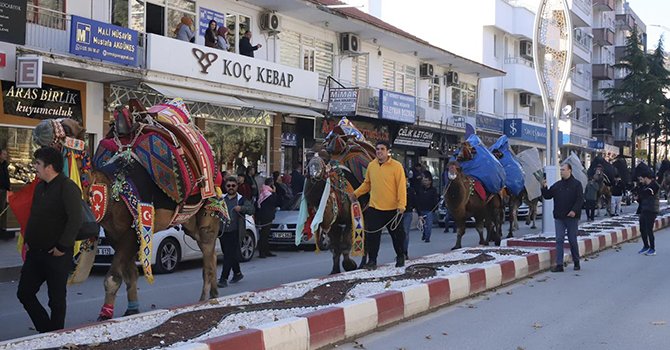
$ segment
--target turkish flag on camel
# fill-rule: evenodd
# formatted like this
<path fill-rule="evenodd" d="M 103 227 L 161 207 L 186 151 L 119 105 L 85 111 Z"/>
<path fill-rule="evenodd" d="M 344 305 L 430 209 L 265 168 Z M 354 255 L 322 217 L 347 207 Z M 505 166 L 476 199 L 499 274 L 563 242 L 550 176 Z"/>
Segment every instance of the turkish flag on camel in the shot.
<path fill-rule="evenodd" d="M 39 181 L 38 177 L 34 181 L 15 192 L 8 192 L 8 199 L 9 205 L 17 220 L 21 228 L 17 243 L 17 249 L 21 254 L 23 261 L 25 261 L 25 257 L 26 251 L 24 241 L 24 235 L 30 214 L 32 205 L 33 196 L 35 188 Z"/>

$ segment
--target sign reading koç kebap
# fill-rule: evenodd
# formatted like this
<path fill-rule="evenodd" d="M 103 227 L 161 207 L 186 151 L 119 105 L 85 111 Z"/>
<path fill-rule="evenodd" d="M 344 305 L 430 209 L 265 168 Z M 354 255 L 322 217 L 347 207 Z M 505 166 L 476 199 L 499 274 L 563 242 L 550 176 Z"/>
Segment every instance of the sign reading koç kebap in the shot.
<path fill-rule="evenodd" d="M 328 111 L 331 116 L 346 117 L 354 116 L 357 114 L 358 88 L 331 88 L 329 92 Z"/>
<path fill-rule="evenodd" d="M 414 124 L 416 120 L 416 98 L 413 96 L 386 90 L 380 90 L 379 97 L 380 102 L 379 115 L 379 119 L 385 119 Z"/>
<path fill-rule="evenodd" d="M 125 65 L 134 66 L 138 66 L 138 32 L 130 29 L 73 15 L 72 16 L 70 47 L 69 52 L 74 54 Z"/>
<path fill-rule="evenodd" d="M 430 131 L 421 130 L 412 128 L 406 126 L 399 129 L 398 134 L 394 142 L 394 145 L 401 145 L 417 147 L 424 148 L 429 148 L 433 140 L 434 133 Z"/>
<path fill-rule="evenodd" d="M 25 45 L 26 27 L 26 20 L 27 22 L 26 9 L 27 5 L 25 0 L 0 0 L 0 42 L 5 42 L 20 45 Z"/>
<path fill-rule="evenodd" d="M 37 120 L 53 118 L 70 118 L 83 123 L 82 94 L 82 90 L 43 82 L 42 88 L 17 88 L 14 82 L 8 81 L 2 81 L 2 99 L 3 115 L 28 118 Z"/>

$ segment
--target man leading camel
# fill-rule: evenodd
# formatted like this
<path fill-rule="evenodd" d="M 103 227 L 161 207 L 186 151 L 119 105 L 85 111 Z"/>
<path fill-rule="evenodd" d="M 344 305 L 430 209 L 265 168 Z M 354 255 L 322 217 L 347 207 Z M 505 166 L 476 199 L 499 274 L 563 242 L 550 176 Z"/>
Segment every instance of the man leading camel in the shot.
<path fill-rule="evenodd" d="M 376 158 L 369 163 L 364 182 L 355 190 L 353 195 L 357 198 L 370 192 L 370 199 L 369 206 L 364 215 L 365 235 L 365 249 L 368 256 L 368 262 L 364 267 L 371 269 L 376 268 L 382 230 L 385 226 L 391 235 L 396 256 L 396 267 L 403 267 L 405 262 L 404 242 L 406 233 L 401 222 L 406 206 L 406 176 L 402 165 L 397 161 L 391 158 L 389 154 L 390 146 L 387 141 L 378 141 L 375 148 Z"/>

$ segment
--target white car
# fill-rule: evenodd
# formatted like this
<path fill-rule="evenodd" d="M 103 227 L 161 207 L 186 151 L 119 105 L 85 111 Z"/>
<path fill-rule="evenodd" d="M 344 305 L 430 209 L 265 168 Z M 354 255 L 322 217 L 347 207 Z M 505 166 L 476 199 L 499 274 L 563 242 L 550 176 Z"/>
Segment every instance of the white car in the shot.
<path fill-rule="evenodd" d="M 158 274 L 174 272 L 181 261 L 195 260 L 202 258 L 202 254 L 196 241 L 185 233 L 180 226 L 176 226 L 154 233 L 153 240 L 151 261 L 153 272 Z M 251 260 L 254 254 L 258 240 L 258 236 L 253 217 L 246 215 L 246 233 L 242 240 L 241 245 L 242 263 Z M 114 250 L 104 234 L 104 230 L 101 228 L 101 234 L 98 240 L 98 249 L 94 264 L 99 266 L 102 265 L 110 265 L 111 263 Z M 222 252 L 218 238 L 216 245 L 216 254 L 221 256 Z"/>

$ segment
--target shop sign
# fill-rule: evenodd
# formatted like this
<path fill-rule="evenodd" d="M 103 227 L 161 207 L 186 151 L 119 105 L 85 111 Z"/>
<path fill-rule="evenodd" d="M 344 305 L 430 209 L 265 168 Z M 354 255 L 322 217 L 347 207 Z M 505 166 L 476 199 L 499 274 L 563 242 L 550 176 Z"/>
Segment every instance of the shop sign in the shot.
<path fill-rule="evenodd" d="M 592 149 L 596 149 L 600 150 L 605 149 L 605 146 L 604 141 L 598 140 L 589 140 L 588 143 L 588 147 Z"/>
<path fill-rule="evenodd" d="M 493 117 L 480 114 L 476 114 L 476 125 L 477 129 L 481 129 L 498 133 L 503 133 L 503 119 Z"/>
<path fill-rule="evenodd" d="M 17 58 L 17 66 L 15 79 L 17 88 L 42 88 L 42 75 L 43 61 L 41 56 L 21 56 Z"/>
<path fill-rule="evenodd" d="M 25 45 L 26 27 L 27 18 L 26 11 L 27 4 L 25 0 L 0 0 L 0 42 L 6 42 L 21 45 Z"/>
<path fill-rule="evenodd" d="M 504 120 L 504 134 L 510 138 L 521 138 L 522 134 L 523 120 L 520 118 L 514 118 L 512 119 L 508 119 Z"/>
<path fill-rule="evenodd" d="M 417 147 L 424 148 L 429 148 L 431 145 L 433 139 L 434 133 L 429 131 L 414 129 L 406 126 L 399 129 L 398 134 L 394 142 L 394 145 L 400 145 Z"/>
<path fill-rule="evenodd" d="M 19 117 L 38 121 L 43 119 L 58 118 L 70 118 L 82 123 L 84 119 L 82 94 L 85 89 L 85 83 L 82 87 L 77 86 L 79 83 L 68 84 L 69 82 L 60 83 L 54 79 L 46 79 L 41 88 L 18 88 L 13 81 L 2 81 L 2 113 L 4 118 L 14 118 Z M 22 122 L 26 125 L 31 123 Z"/>
<path fill-rule="evenodd" d="M 225 14 L 212 10 L 200 6 L 199 27 L 199 32 L 200 36 L 204 36 L 207 29 L 211 20 L 213 20 L 217 22 L 218 27 L 225 25 Z"/>
<path fill-rule="evenodd" d="M 590 146 L 590 142 L 593 141 L 587 139 L 582 136 L 574 134 L 563 134 L 562 137 L 562 143 L 565 145 L 571 145 L 579 147 L 588 148 L 595 148 Z M 599 148 L 597 149 L 601 149 L 603 148 Z"/>
<path fill-rule="evenodd" d="M 379 118 L 382 119 L 392 120 L 407 123 L 414 124 L 416 120 L 416 98 L 413 96 L 381 89 L 379 93 L 380 106 L 379 113 Z"/>
<path fill-rule="evenodd" d="M 147 70 L 162 72 L 245 88 L 265 93 L 269 92 L 313 100 L 318 99 L 318 73 L 291 67 L 257 58 L 248 57 L 225 51 L 194 44 L 155 34 L 147 34 Z"/>
<path fill-rule="evenodd" d="M 124 65 L 134 66 L 138 66 L 138 32 L 130 29 L 73 15 L 72 14 L 71 25 L 71 32 L 69 52 L 73 54 L 111 62 Z"/>
<path fill-rule="evenodd" d="M 387 125 L 379 125 L 367 122 L 361 121 L 351 121 L 354 125 L 363 135 L 368 142 L 374 144 L 378 141 L 382 141 L 391 142 L 389 130 Z M 325 138 L 333 129 L 337 126 L 338 120 L 330 120 L 324 119 L 322 125 L 320 138 Z"/>
<path fill-rule="evenodd" d="M 283 132 L 281 135 L 281 145 L 284 146 L 288 146 L 293 147 L 297 146 L 297 134 L 288 132 Z"/>
<path fill-rule="evenodd" d="M 331 116 L 342 117 L 348 117 L 357 115 L 358 88 L 329 88 L 328 112 Z"/>
<path fill-rule="evenodd" d="M 511 138 L 514 138 L 533 143 L 544 145 L 546 144 L 547 132 L 546 128 L 524 123 L 522 119 L 506 119 L 504 122 L 504 134 Z M 562 143 L 562 135 L 559 139 L 559 142 Z"/>

